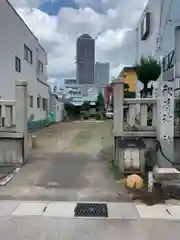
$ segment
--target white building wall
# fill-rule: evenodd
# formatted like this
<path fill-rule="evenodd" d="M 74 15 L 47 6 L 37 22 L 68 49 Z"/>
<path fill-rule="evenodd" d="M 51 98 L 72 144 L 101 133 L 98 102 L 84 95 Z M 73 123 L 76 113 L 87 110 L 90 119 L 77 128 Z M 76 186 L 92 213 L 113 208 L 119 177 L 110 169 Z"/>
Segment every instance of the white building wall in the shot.
<path fill-rule="evenodd" d="M 155 56 L 156 48 L 156 44 L 158 31 L 160 19 L 160 5 L 161 0 L 155 0 L 157 1 L 151 0 L 150 0 L 141 17 L 138 23 L 137 28 L 137 36 L 138 40 L 137 47 L 137 61 L 139 61 L 142 55 L 143 56 Z M 141 40 L 141 23 L 147 11 L 151 13 L 150 18 L 150 33 L 147 39 L 145 40 Z"/>
<path fill-rule="evenodd" d="M 37 95 L 42 94 L 41 98 L 48 98 L 47 71 L 46 72 L 47 59 L 47 55 L 43 49 L 40 45 L 37 39 L 28 28 L 9 3 L 9 2 L 5 0 L 1 0 L 0 3 L 0 68 L 0 80 L 1 86 L 0 91 L 0 95 L 2 99 L 15 99 L 15 80 L 24 80 L 28 82 L 28 95 L 33 97 L 33 108 L 29 109 L 29 114 L 33 114 L 36 120 L 44 118 L 46 112 L 42 110 L 37 109 Z M 32 64 L 24 59 L 24 43 L 33 53 L 33 58 Z M 21 61 L 21 71 L 19 74 L 15 69 L 15 57 L 18 57 Z M 39 74 L 37 70 L 37 63 L 39 59 L 43 64 L 43 73 Z M 37 79 L 38 77 L 40 81 L 43 81 L 46 85 L 42 84 L 40 85 Z"/>
<path fill-rule="evenodd" d="M 56 105 L 55 120 L 56 122 L 60 122 L 63 121 L 64 117 L 64 103 L 60 102 L 61 101 L 56 100 Z"/>
<path fill-rule="evenodd" d="M 57 95 L 55 94 L 51 94 L 50 99 L 50 111 L 54 113 L 55 121 L 55 122 L 59 122 L 63 121 L 64 117 L 64 104 L 61 100 L 57 99 Z"/>
<path fill-rule="evenodd" d="M 179 12 L 180 6 L 180 0 L 149 0 L 147 5 L 137 26 L 137 40 L 136 38 L 137 44 L 137 61 L 139 61 L 142 55 L 146 57 L 151 55 L 159 60 L 161 56 L 165 56 L 173 50 L 175 46 L 174 41 L 175 32 L 174 34 L 175 26 L 180 25 L 180 16 Z M 141 26 L 141 22 L 146 12 L 151 12 L 150 29 L 150 34 L 146 40 L 141 40 L 140 37 Z M 137 92 L 143 87 L 138 81 L 137 88 Z"/>
<path fill-rule="evenodd" d="M 96 101 L 98 93 L 98 89 L 95 85 L 94 88 L 92 85 L 76 84 L 66 84 L 64 90 L 65 96 L 66 94 L 67 99 L 72 99 L 71 103 L 75 105 L 82 105 L 84 101 Z M 101 86 L 101 90 L 103 89 Z"/>
<path fill-rule="evenodd" d="M 49 98 L 49 94 L 47 89 L 47 85 L 44 84 L 38 81 L 37 82 L 37 94 L 34 99 L 34 106 L 33 110 L 35 118 L 35 120 L 38 120 L 40 115 L 42 120 L 43 119 L 44 119 L 48 117 L 49 110 L 49 106 L 47 106 L 47 111 L 43 110 L 42 105 L 42 100 L 43 98 L 47 99 Z M 40 96 L 41 98 L 40 108 L 37 108 L 37 97 Z M 49 102 L 50 101 L 47 101 L 47 105 Z"/>

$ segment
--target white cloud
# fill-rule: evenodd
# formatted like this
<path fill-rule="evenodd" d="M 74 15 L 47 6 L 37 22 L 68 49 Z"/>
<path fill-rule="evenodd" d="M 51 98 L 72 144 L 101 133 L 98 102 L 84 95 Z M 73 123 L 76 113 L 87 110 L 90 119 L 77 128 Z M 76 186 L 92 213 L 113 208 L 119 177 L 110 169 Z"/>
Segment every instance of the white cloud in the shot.
<path fill-rule="evenodd" d="M 114 30 L 108 30 L 101 34 L 98 38 L 96 42 L 97 51 L 111 51 L 112 49 L 116 49 L 120 48 L 123 44 L 125 40 L 127 33 L 132 30 L 130 29 L 125 29 L 119 30 L 121 29 L 118 29 Z"/>
<path fill-rule="evenodd" d="M 105 21 L 104 15 L 101 15 L 97 13 L 92 9 L 90 8 L 78 9 L 66 8 L 62 8 L 59 13 L 58 18 L 58 31 L 66 35 L 70 38 L 74 40 L 82 33 L 87 32 L 94 37 L 101 31 Z"/>
<path fill-rule="evenodd" d="M 44 1 L 58 1 L 56 0 L 11 0 L 18 12 L 32 30 L 37 36 L 48 53 L 48 70 L 50 79 L 61 79 L 65 77 L 75 77 L 75 49 L 77 36 L 83 33 L 89 33 L 91 36 L 96 38 L 96 56 L 98 61 L 110 61 L 113 75 L 118 73 L 123 66 L 133 64 L 135 57 L 135 37 L 133 29 L 143 9 L 146 0 L 95 0 L 74 0 L 80 7 L 79 9 L 67 8 L 61 8 L 57 16 L 51 16 L 38 9 L 38 6 Z M 132 51 L 128 51 L 131 46 Z"/>
<path fill-rule="evenodd" d="M 52 39 L 56 39 L 58 34 L 56 30 L 57 24 L 57 17 L 53 16 L 49 16 L 49 15 L 35 8 L 31 9 L 27 8 L 17 8 L 18 13 L 19 13 L 28 25 L 33 31 L 40 39 L 41 40 L 50 41 L 51 43 Z"/>

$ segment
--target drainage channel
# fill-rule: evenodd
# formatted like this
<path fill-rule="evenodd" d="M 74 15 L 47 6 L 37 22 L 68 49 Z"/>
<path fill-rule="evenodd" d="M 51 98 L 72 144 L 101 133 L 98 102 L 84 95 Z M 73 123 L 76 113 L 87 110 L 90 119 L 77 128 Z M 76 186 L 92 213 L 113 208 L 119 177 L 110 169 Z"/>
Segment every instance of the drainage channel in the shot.
<path fill-rule="evenodd" d="M 74 216 L 77 217 L 99 217 L 108 218 L 108 211 L 107 204 L 103 203 L 78 203 L 74 211 Z"/>

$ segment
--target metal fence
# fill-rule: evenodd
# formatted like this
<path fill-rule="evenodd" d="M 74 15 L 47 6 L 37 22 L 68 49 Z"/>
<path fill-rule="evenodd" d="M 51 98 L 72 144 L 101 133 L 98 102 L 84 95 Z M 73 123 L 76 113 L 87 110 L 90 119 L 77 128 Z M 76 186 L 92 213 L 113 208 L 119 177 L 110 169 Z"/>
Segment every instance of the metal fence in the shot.
<path fill-rule="evenodd" d="M 47 119 L 35 121 L 36 120 L 29 120 L 28 123 L 28 132 L 35 132 L 39 130 L 49 126 L 53 124 L 55 124 L 55 122 L 54 118 L 51 118 L 50 115 Z"/>

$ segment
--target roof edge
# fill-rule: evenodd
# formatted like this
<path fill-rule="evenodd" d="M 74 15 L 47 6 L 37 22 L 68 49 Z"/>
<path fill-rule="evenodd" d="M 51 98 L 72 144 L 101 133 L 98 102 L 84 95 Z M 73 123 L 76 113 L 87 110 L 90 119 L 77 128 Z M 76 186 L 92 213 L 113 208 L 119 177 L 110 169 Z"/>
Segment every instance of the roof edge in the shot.
<path fill-rule="evenodd" d="M 15 9 L 9 1 L 10 0 L 5 0 L 11 8 L 19 18 L 21 21 L 33 36 L 37 41 L 39 46 L 40 46 L 43 51 L 47 54 L 47 53 L 40 43 L 39 44 L 39 40 L 36 36 L 28 26 L 22 18 Z"/>
<path fill-rule="evenodd" d="M 139 25 L 139 24 L 142 19 L 142 18 L 144 15 L 151 2 L 151 0 L 148 0 L 148 1 L 145 6 L 143 11 L 138 21 L 137 20 L 137 25 Z"/>

